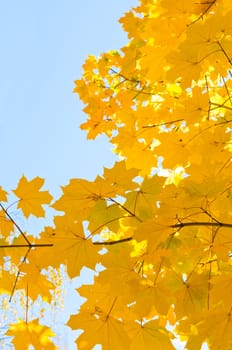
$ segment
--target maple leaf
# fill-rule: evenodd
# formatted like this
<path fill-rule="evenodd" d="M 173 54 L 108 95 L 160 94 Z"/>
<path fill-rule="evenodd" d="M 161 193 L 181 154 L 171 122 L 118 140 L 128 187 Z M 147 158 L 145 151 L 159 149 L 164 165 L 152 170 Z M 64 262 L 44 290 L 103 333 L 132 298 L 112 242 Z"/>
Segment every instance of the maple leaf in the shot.
<path fill-rule="evenodd" d="M 135 189 L 137 185 L 133 180 L 138 174 L 138 170 L 136 169 L 127 169 L 125 161 L 120 161 L 122 162 L 116 162 L 113 167 L 113 168 L 110 169 L 106 168 L 104 170 L 104 174 L 105 182 L 112 186 L 116 186 L 117 188 L 117 195 L 122 195 L 127 191 Z"/>
<path fill-rule="evenodd" d="M 17 323 L 10 325 L 9 329 L 6 334 L 14 337 L 13 343 L 17 349 L 29 349 L 29 346 L 32 345 L 37 349 L 45 349 L 53 350 L 57 349 L 53 343 L 52 343 L 51 339 L 55 334 L 47 327 L 43 325 L 39 324 L 38 320 L 34 320 L 28 323 L 20 319 Z M 23 338 L 23 343 L 22 341 Z"/>
<path fill-rule="evenodd" d="M 53 266 L 57 268 L 62 264 L 67 264 L 70 277 L 74 277 L 79 274 L 80 271 L 83 266 L 94 269 L 96 264 L 99 262 L 100 257 L 98 253 L 99 247 L 93 244 L 90 238 L 86 237 L 81 223 L 73 222 L 71 218 L 60 216 L 55 218 L 55 228 L 46 227 L 45 230 L 41 235 L 41 237 L 45 243 L 45 247 L 42 249 L 37 249 L 30 254 L 29 258 L 33 264 L 41 269 L 48 266 Z"/>
<path fill-rule="evenodd" d="M 2 236 L 3 237 L 7 238 L 10 234 L 10 233 L 14 231 L 14 223 L 9 218 L 6 214 L 5 211 L 1 210 L 0 211 L 0 233 Z"/>
<path fill-rule="evenodd" d="M 27 253 L 29 248 L 27 242 L 25 244 L 25 239 L 20 235 L 19 237 L 15 238 L 13 242 L 9 240 L 9 236 L 7 237 L 3 237 L 3 239 L 0 239 L 0 246 L 1 244 L 0 252 L 0 256 L 2 259 L 1 264 L 2 262 L 4 267 L 4 259 L 5 261 L 7 256 L 10 260 L 11 264 L 15 267 L 14 272 L 18 270 L 18 266 L 19 266 L 23 258 Z M 18 248 L 17 244 L 19 244 L 19 248 Z M 21 243 L 23 247 L 20 247 Z M 15 242 L 16 244 L 13 243 Z"/>
<path fill-rule="evenodd" d="M 8 193 L 4 190 L 3 189 L 0 185 L 0 201 L 7 201 L 7 195 Z"/>
<path fill-rule="evenodd" d="M 194 273 L 190 274 L 186 281 L 183 281 L 181 288 L 178 289 L 176 293 L 176 297 L 180 302 L 176 304 L 175 311 L 178 318 L 184 314 L 182 313 L 190 314 L 194 314 L 198 310 L 202 311 L 207 309 L 207 305 L 209 298 L 209 291 L 208 289 L 209 277 L 208 273 L 202 274 L 201 275 Z"/>
<path fill-rule="evenodd" d="M 175 349 L 171 342 L 172 336 L 171 334 L 159 325 L 159 320 L 151 320 L 143 322 L 143 320 L 139 322 L 130 322 L 127 326 L 128 332 L 131 338 L 130 347 L 128 347 L 132 350 L 144 350 L 154 348 L 164 348 L 168 350 Z"/>
<path fill-rule="evenodd" d="M 103 310 L 98 310 L 91 312 L 82 312 L 81 317 L 78 317 L 78 315 L 72 316 L 68 323 L 69 326 L 73 329 L 82 329 L 86 331 L 76 340 L 79 349 L 90 349 L 95 345 L 100 343 L 105 350 L 109 349 L 116 350 L 121 349 L 129 346 L 129 339 L 127 334 L 124 330 L 124 324 L 121 320 L 116 319 Z"/>
<path fill-rule="evenodd" d="M 117 193 L 117 187 L 112 186 L 112 183 L 108 183 L 101 177 L 97 175 L 96 180 L 92 182 L 82 179 L 71 179 L 69 185 L 62 187 L 63 193 L 60 199 L 57 200 L 53 206 L 57 210 L 71 213 L 72 211 L 75 219 L 81 221 L 87 219 L 89 213 L 95 206 L 98 202 L 115 196 Z"/>
<path fill-rule="evenodd" d="M 54 285 L 50 282 L 48 280 L 45 276 L 41 274 L 41 270 L 38 265 L 35 265 L 33 259 L 30 259 L 30 263 L 26 264 L 25 263 L 20 265 L 20 277 L 19 279 L 14 281 L 16 284 L 16 288 L 19 289 L 25 289 L 30 296 L 34 301 L 38 296 L 38 295 L 42 295 L 42 298 L 47 301 L 51 299 L 51 291 L 54 287 Z M 13 285 L 12 283 L 12 287 L 13 289 Z"/>
<path fill-rule="evenodd" d="M 12 293 L 12 289 L 14 285 L 15 281 L 15 274 L 13 274 L 8 271 L 1 269 L 0 270 L 0 275 L 1 285 L 0 290 L 2 294 L 7 293 L 9 295 L 13 294 Z"/>
<path fill-rule="evenodd" d="M 37 177 L 28 182 L 25 176 L 22 176 L 18 184 L 17 188 L 13 191 L 15 195 L 19 198 L 19 203 L 18 201 L 17 207 L 22 209 L 23 213 L 26 218 L 32 215 L 39 217 L 45 217 L 45 212 L 42 205 L 49 204 L 52 198 L 48 191 L 42 191 L 40 190 L 44 183 L 44 179 Z"/>
<path fill-rule="evenodd" d="M 135 291 L 131 286 L 131 281 L 139 283 L 140 278 L 138 272 L 137 274 L 136 268 L 138 269 L 142 262 L 139 256 L 131 257 L 133 251 L 133 247 L 128 243 L 124 243 L 123 248 L 118 251 L 118 248 L 113 246 L 108 248 L 108 253 L 103 256 L 102 263 L 105 268 L 99 275 L 96 281 L 102 285 L 103 290 L 107 288 L 107 293 L 110 295 L 115 295 L 122 297 L 125 304 L 128 304 L 134 302 L 134 297 Z M 111 277 L 114 276 L 114 278 Z"/>

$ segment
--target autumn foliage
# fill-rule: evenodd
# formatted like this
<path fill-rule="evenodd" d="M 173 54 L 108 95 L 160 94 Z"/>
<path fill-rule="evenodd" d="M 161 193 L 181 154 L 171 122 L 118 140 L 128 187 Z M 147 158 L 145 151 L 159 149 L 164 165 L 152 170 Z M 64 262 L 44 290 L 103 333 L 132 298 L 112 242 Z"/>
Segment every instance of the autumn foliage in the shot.
<path fill-rule="evenodd" d="M 44 180 L 38 177 L 30 180 L 23 176 L 13 191 L 18 212 L 26 219 L 32 215 L 38 218 L 44 217 L 49 204 L 56 212 L 53 225 L 44 228 L 37 238 L 25 231 L 11 214 L 12 193 L 8 196 L 4 189 L 0 189 L 1 209 L 0 223 L 1 245 L 1 293 L 7 293 L 10 304 L 19 291 L 25 312 L 23 318 L 10 325 L 6 334 L 14 337 L 12 341 L 16 349 L 23 349 L 31 343 L 36 349 L 54 349 L 51 330 L 37 318 L 30 321 L 27 316 L 29 307 L 40 295 L 41 301 L 50 302 L 57 288 L 57 272 L 61 264 L 65 264 L 70 278 L 77 277 L 84 266 L 97 271 L 93 284 L 81 286 L 77 291 L 85 300 L 76 314 L 71 316 L 67 324 L 74 330 L 83 330 L 77 339 L 78 349 L 88 350 L 100 343 L 105 350 L 124 350 L 175 349 L 175 338 L 183 341 L 187 350 L 199 350 L 205 341 L 211 350 L 232 348 L 232 170 L 231 163 L 232 141 L 232 8 L 230 0 L 140 0 L 140 5 L 128 12 L 119 20 L 128 36 L 128 44 L 118 51 L 109 51 L 97 57 L 90 55 L 83 64 L 83 77 L 75 82 L 75 91 L 83 102 L 87 119 L 80 127 L 87 132 L 87 139 L 95 139 L 100 133 L 107 136 L 119 158 L 112 168 L 107 168 L 93 181 L 76 178 L 63 187 L 61 198 L 55 199 L 43 188 Z M 20 344 L 22 337 L 26 343 Z"/>

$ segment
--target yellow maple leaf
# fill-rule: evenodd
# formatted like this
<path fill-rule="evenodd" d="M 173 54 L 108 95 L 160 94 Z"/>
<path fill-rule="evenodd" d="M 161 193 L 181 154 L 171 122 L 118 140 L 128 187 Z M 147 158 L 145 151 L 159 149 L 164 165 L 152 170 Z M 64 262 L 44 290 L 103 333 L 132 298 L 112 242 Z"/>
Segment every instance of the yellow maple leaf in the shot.
<path fill-rule="evenodd" d="M 125 161 L 120 161 L 122 162 L 117 162 L 115 163 L 113 168 L 106 168 L 104 169 L 104 173 L 105 183 L 109 184 L 109 186 L 113 186 L 113 187 L 117 186 L 117 194 L 120 195 L 125 193 L 125 191 L 131 190 L 137 188 L 137 184 L 132 180 L 138 175 L 138 170 L 136 169 L 127 169 Z"/>
<path fill-rule="evenodd" d="M 43 249 L 34 250 L 33 263 L 41 268 L 51 265 L 57 268 L 61 264 L 67 264 L 70 277 L 74 277 L 78 275 L 82 267 L 85 266 L 93 270 L 99 261 L 100 257 L 98 253 L 99 247 L 93 244 L 92 240 L 86 237 L 81 223 L 74 222 L 69 218 L 61 216 L 57 216 L 54 221 L 56 225 L 54 229 L 49 228 L 45 228 L 45 231 L 41 236 L 44 240 L 53 246 L 44 247 Z"/>
<path fill-rule="evenodd" d="M 22 289 L 20 288 L 27 290 L 27 291 L 31 298 L 36 299 L 40 293 L 41 296 L 42 294 L 43 300 L 49 300 L 51 299 L 51 295 L 50 290 L 54 288 L 54 285 L 50 282 L 48 280 L 45 276 L 41 274 L 41 270 L 38 265 L 32 263 L 35 261 L 31 260 L 29 264 L 23 263 L 20 267 L 20 277 L 17 281 L 16 285 L 17 289 Z M 30 259 L 30 255 L 29 253 L 29 257 Z M 13 283 L 12 286 L 13 288 Z"/>
<path fill-rule="evenodd" d="M 87 350 L 92 349 L 94 345 L 98 344 L 102 344 L 103 349 L 108 350 L 108 349 L 115 350 L 123 349 L 123 348 L 127 349 L 129 345 L 129 339 L 127 334 L 124 330 L 124 323 L 110 315 L 109 313 L 103 310 L 97 309 L 95 311 L 89 312 L 83 311 L 81 315 L 76 315 L 72 316 L 68 324 L 71 328 L 76 329 L 82 329 L 86 331 L 77 339 L 78 349 L 82 350 L 86 349 Z"/>
<path fill-rule="evenodd" d="M 3 189 L 0 185 L 0 201 L 7 201 L 7 192 L 4 190 Z"/>
<path fill-rule="evenodd" d="M 160 349 L 170 350 L 175 348 L 170 341 L 172 337 L 170 332 L 160 326 L 159 320 L 151 320 L 147 322 L 140 321 L 142 322 L 132 322 L 128 323 L 127 328 L 131 338 L 130 346 L 129 349 L 134 350 Z"/>
<path fill-rule="evenodd" d="M 0 210 L 0 235 L 6 238 L 8 237 L 10 233 L 14 230 L 14 223 L 7 217 L 5 212 L 2 210 Z"/>
<path fill-rule="evenodd" d="M 14 324 L 10 325 L 9 329 L 7 333 L 8 336 L 14 336 L 13 343 L 18 350 L 23 350 L 28 349 L 30 345 L 33 345 L 35 349 L 40 349 L 53 350 L 57 349 L 53 343 L 52 344 L 51 338 L 54 334 L 49 327 L 39 324 L 38 319 L 32 321 L 28 323 L 23 320 L 19 320 L 19 322 Z"/>
<path fill-rule="evenodd" d="M 14 286 L 15 279 L 15 275 L 10 273 L 11 272 L 7 271 L 0 269 L 0 293 L 3 294 L 8 293 L 6 294 L 11 295 L 13 286 Z"/>
<path fill-rule="evenodd" d="M 45 217 L 45 212 L 42 206 L 51 202 L 52 197 L 48 191 L 42 191 L 40 190 L 44 183 L 44 179 L 37 177 L 30 181 L 24 176 L 22 176 L 18 184 L 17 188 L 13 191 L 15 195 L 19 198 L 19 201 L 17 207 L 22 209 L 23 213 L 26 218 L 32 215 L 39 217 Z"/>

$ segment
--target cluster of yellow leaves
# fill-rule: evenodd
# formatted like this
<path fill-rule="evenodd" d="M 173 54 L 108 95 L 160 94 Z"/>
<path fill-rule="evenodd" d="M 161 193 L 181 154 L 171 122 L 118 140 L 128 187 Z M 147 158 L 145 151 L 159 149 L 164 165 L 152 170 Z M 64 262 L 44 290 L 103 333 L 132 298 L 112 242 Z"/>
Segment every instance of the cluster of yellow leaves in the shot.
<path fill-rule="evenodd" d="M 206 328 L 202 322 L 203 318 L 208 325 L 213 313 L 230 313 L 231 305 L 230 298 L 222 291 L 230 285 L 231 273 L 231 176 L 231 71 L 232 43 L 231 6 L 228 1 L 140 1 L 140 5 L 126 14 L 120 21 L 129 38 L 128 44 L 118 52 L 111 51 L 102 55 L 98 58 L 91 56 L 85 61 L 82 80 L 77 80 L 75 90 L 85 104 L 84 110 L 89 118 L 82 126 L 88 133 L 88 138 L 94 138 L 100 133 L 105 133 L 115 147 L 115 151 L 126 163 L 127 169 L 136 168 L 140 177 L 144 178 L 135 191 L 128 191 L 120 207 L 136 216 L 119 220 L 121 228 L 117 229 L 116 239 L 121 240 L 113 254 L 111 246 L 106 245 L 108 253 L 102 256 L 102 264 L 106 269 L 95 278 L 96 288 L 102 287 L 112 299 L 118 297 L 109 315 L 124 323 L 127 330 L 127 322 L 144 319 L 150 322 L 155 317 L 168 319 L 171 306 L 174 305 L 175 316 L 180 324 L 182 319 L 186 319 L 190 328 L 180 326 L 177 332 L 189 338 L 187 346 L 196 349 L 206 340 L 211 348 L 229 348 L 231 341 L 229 336 L 223 337 L 223 325 L 218 333 L 214 333 L 217 323 Z M 97 305 L 103 310 L 106 302 L 96 297 L 91 308 Z M 80 293 L 88 299 L 83 308 L 92 302 L 93 298 L 81 289 Z M 123 241 L 127 236 L 133 237 L 132 243 Z M 167 177 L 165 181 L 158 177 L 154 173 Z M 129 250 L 126 257 L 122 254 L 124 249 Z M 88 336 L 88 328 L 80 339 Z M 154 334 L 153 347 L 157 338 Z M 122 272 L 123 260 L 126 265 Z M 163 168 L 159 169 L 161 160 Z"/>
<path fill-rule="evenodd" d="M 88 132 L 88 138 L 94 138 L 101 133 L 105 133 L 114 146 L 120 160 L 110 169 L 106 169 L 95 180 L 73 179 L 62 189 L 63 195 L 51 205 L 58 213 L 51 227 L 45 227 L 39 238 L 33 239 L 23 232 L 10 214 L 6 204 L 1 204 L 0 223 L 2 268 L 1 273 L 1 290 L 12 296 L 17 289 L 25 288 L 34 301 L 39 292 L 47 301 L 52 284 L 40 272 L 49 266 L 57 268 L 64 263 L 71 278 L 78 276 L 84 266 L 96 271 L 96 266 L 101 265 L 92 285 L 84 285 L 77 290 L 86 299 L 77 314 L 72 316 L 68 324 L 71 328 L 84 331 L 77 339 L 78 349 L 91 349 L 96 344 L 102 344 L 103 349 L 174 349 L 172 339 L 179 336 L 187 342 L 186 347 L 190 350 L 200 349 L 203 342 L 207 342 L 210 349 L 230 349 L 232 345 L 231 332 L 232 252 L 232 183 L 231 179 L 232 65 L 232 9 L 229 0 L 196 1 L 192 0 L 140 0 L 141 4 L 119 19 L 128 36 L 128 44 L 119 51 L 111 51 L 98 57 L 89 56 L 83 67 L 83 77 L 76 81 L 75 90 L 85 105 L 84 110 L 89 117 L 81 127 Z M 30 181 L 23 176 L 13 193 L 18 197 L 18 207 L 27 219 L 30 215 L 45 217 L 44 205 L 49 205 L 52 198 L 48 192 L 41 189 L 44 181 L 38 177 Z M 16 347 L 21 323 L 7 333 L 15 336 Z M 0 187 L 0 200 L 7 204 L 7 193 Z M 11 268 L 4 265 L 4 256 L 11 256 Z M 35 329 L 28 324 L 24 328 L 27 335 Z"/>

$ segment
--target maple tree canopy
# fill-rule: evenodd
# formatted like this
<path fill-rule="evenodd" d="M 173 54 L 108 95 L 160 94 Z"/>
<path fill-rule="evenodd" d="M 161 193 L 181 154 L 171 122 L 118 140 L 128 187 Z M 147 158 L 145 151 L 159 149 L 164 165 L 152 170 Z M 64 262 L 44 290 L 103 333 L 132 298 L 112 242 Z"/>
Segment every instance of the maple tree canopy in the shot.
<path fill-rule="evenodd" d="M 82 101 L 87 118 L 81 127 L 87 134 L 87 139 L 95 139 L 100 133 L 107 136 L 119 158 L 112 168 L 107 168 L 93 181 L 75 178 L 62 188 L 62 195 L 54 200 L 44 186 L 44 180 L 38 177 L 30 180 L 23 176 L 14 190 L 8 193 L 0 187 L 1 293 L 9 295 L 2 312 L 7 309 L 17 296 L 22 312 L 17 321 L 9 325 L 6 335 L 11 336 L 16 349 L 25 349 L 31 344 L 37 349 L 55 349 L 52 331 L 41 317 L 43 302 L 54 304 L 54 298 L 59 299 L 60 265 L 65 263 L 70 279 L 78 276 L 84 266 L 96 272 L 93 284 L 82 285 L 78 290 L 84 301 L 77 313 L 71 316 L 67 324 L 74 330 L 82 330 L 76 341 L 79 350 L 88 350 L 100 343 L 105 350 L 124 350 L 175 349 L 175 340 L 183 341 L 187 350 L 199 350 L 205 341 L 210 349 L 232 349 L 232 170 L 231 163 L 232 141 L 232 6 L 230 0 L 140 0 L 140 4 L 125 14 L 119 21 L 128 36 L 128 44 L 117 51 L 113 50 L 102 54 L 98 57 L 91 55 L 84 61 L 82 78 L 75 81 L 74 91 Z M 31 217 L 44 218 L 49 204 L 56 212 L 53 225 L 44 228 L 37 238 L 24 230 L 11 214 L 12 195 L 17 197 L 14 207 L 26 220 Z M 29 319 L 29 313 L 35 303 L 41 306 L 36 317 Z"/>

